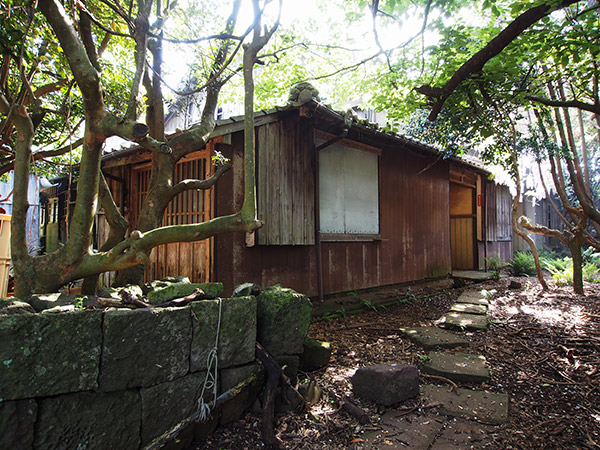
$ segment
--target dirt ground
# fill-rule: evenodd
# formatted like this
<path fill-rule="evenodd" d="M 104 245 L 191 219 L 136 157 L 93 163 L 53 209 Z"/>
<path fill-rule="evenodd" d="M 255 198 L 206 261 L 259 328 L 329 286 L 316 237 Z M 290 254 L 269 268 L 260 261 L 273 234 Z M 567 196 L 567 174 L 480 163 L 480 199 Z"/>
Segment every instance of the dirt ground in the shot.
<path fill-rule="evenodd" d="M 510 398 L 509 421 L 503 425 L 487 428 L 487 435 L 472 448 L 511 449 L 600 449 L 600 284 L 586 285 L 586 295 L 575 295 L 570 288 L 552 286 L 550 291 L 542 292 L 536 279 L 520 278 L 522 289 L 508 290 L 509 279 L 480 284 L 476 287 L 494 292 L 488 314 L 492 322 L 489 331 L 469 333 L 471 343 L 468 352 L 485 355 L 491 369 L 490 384 L 465 386 L 470 388 L 509 393 Z M 310 337 L 331 342 L 334 348 L 331 364 L 324 370 L 300 375 L 301 381 L 313 380 L 323 389 L 324 395 L 320 402 L 301 412 L 290 412 L 276 416 L 276 433 L 287 449 L 335 449 L 360 448 L 365 432 L 377 430 L 380 417 L 388 409 L 353 397 L 350 378 L 358 367 L 379 363 L 408 363 L 417 365 L 426 353 L 397 332 L 399 327 L 432 325 L 444 314 L 461 291 L 456 289 L 448 289 L 435 296 L 366 313 L 313 323 L 309 332 Z M 259 416 L 249 413 L 242 420 L 219 429 L 203 442 L 194 444 L 196 449 L 254 449 L 262 447 Z M 343 397 L 348 397 L 369 414 L 372 423 L 361 425 L 340 407 Z M 395 410 L 406 411 L 414 408 L 413 415 L 426 414 L 419 398 L 394 406 Z M 432 382 L 423 378 L 423 384 Z"/>

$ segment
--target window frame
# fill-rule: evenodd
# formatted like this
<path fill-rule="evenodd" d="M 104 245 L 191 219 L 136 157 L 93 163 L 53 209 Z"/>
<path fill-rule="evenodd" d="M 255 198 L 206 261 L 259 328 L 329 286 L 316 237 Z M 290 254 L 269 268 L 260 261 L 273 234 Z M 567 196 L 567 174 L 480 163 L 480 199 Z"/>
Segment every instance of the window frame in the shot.
<path fill-rule="evenodd" d="M 321 214 L 323 206 L 321 201 L 319 201 L 319 237 L 322 242 L 373 242 L 381 240 L 381 184 L 380 179 L 381 149 L 364 144 L 347 138 L 343 138 L 331 144 L 331 146 L 336 145 L 376 155 L 376 172 L 377 176 L 376 185 L 377 209 L 376 216 L 378 233 L 357 233 L 345 232 L 341 233 L 327 232 L 322 232 L 322 225 Z M 324 132 L 318 132 L 316 135 L 316 147 L 330 140 L 335 139 L 335 136 Z M 330 145 L 320 150 L 318 157 L 320 162 L 321 152 L 325 151 Z M 319 170 L 318 177 L 321 177 L 322 164 L 319 162 Z M 319 198 L 321 198 L 321 192 L 322 186 L 319 182 Z M 344 216 L 347 209 L 344 201 Z"/>

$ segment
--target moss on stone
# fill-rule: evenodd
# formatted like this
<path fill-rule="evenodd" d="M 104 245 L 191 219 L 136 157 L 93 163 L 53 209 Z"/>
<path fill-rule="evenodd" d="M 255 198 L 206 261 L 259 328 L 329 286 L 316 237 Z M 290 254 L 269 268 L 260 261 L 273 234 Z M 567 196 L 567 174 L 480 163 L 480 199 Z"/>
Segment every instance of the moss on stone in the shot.
<path fill-rule="evenodd" d="M 257 297 L 258 341 L 274 356 L 286 354 L 301 354 L 310 323 L 312 304 L 307 297 L 289 288 L 282 288 L 279 284 L 264 289 Z"/>
<path fill-rule="evenodd" d="M 183 281 L 182 282 L 172 283 L 160 288 L 151 291 L 147 293 L 148 302 L 153 305 L 158 305 L 174 299 L 184 297 L 191 294 L 197 287 L 205 293 L 207 298 L 215 298 L 220 296 L 223 291 L 223 283 L 191 283 Z"/>

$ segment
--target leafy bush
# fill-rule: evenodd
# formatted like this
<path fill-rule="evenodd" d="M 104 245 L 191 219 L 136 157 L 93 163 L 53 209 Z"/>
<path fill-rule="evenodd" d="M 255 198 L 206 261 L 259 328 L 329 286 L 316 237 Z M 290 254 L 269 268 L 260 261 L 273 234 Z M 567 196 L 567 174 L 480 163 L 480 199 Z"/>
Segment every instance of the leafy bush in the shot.
<path fill-rule="evenodd" d="M 600 268 L 600 254 L 597 250 L 592 247 L 588 247 L 582 251 L 582 255 L 584 263 L 589 263 L 594 265 L 599 268 Z"/>
<path fill-rule="evenodd" d="M 510 270 L 513 276 L 531 276 L 536 275 L 535 261 L 532 254 L 527 252 L 517 251 L 512 258 L 509 263 Z"/>
<path fill-rule="evenodd" d="M 568 257 L 563 258 L 545 259 L 544 265 L 550 272 L 557 285 L 569 285 L 573 283 L 573 266 L 572 259 Z M 591 282 L 598 282 L 598 275 L 600 272 L 600 267 L 593 263 L 589 262 L 585 262 L 582 267 L 582 276 L 584 281 Z"/>

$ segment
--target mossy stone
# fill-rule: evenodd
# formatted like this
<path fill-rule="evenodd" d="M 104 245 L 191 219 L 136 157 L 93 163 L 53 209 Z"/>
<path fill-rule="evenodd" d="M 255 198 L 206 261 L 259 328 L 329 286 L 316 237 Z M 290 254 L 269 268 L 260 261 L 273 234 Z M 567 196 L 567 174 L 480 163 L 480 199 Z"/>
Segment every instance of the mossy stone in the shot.
<path fill-rule="evenodd" d="M 329 363 L 332 351 L 331 344 L 327 342 L 318 341 L 313 339 L 307 338 L 304 344 L 304 350 L 300 357 L 300 369 L 307 371 L 317 370 L 328 365 Z"/>
<path fill-rule="evenodd" d="M 19 300 L 11 298 L 5 299 L 0 299 L 0 315 L 19 314 L 35 313 L 36 312 L 30 304 Z"/>
<path fill-rule="evenodd" d="M 223 283 L 200 283 L 178 282 L 151 291 L 147 293 L 148 302 L 153 305 L 158 305 L 177 298 L 181 298 L 191 294 L 197 288 L 201 289 L 206 294 L 206 298 L 217 298 L 223 293 Z"/>
<path fill-rule="evenodd" d="M 102 311 L 75 311 L 74 312 L 51 314 L 20 314 L 0 316 L 0 399 L 5 400 L 46 396 L 95 389 L 97 384 L 102 337 Z"/>
<path fill-rule="evenodd" d="M 179 307 L 175 308 L 150 308 L 131 310 L 120 309 L 106 311 L 103 324 L 104 338 L 102 356 L 102 369 L 100 377 L 100 388 L 105 391 L 113 391 L 133 387 L 143 387 L 173 380 L 185 375 L 189 370 L 190 347 L 192 328 L 192 317 L 189 307 Z"/>
<path fill-rule="evenodd" d="M 33 447 L 34 433 L 34 427 L 37 415 L 37 402 L 32 399 L 14 401 L 0 402 L 0 449 L 23 450 L 31 450 Z"/>
<path fill-rule="evenodd" d="M 304 344 L 310 323 L 312 305 L 309 298 L 293 290 L 276 285 L 265 289 L 257 296 L 258 340 L 272 356 L 276 356 L 288 354 L 299 354 L 303 352 Z"/>
<path fill-rule="evenodd" d="M 264 370 L 260 364 L 252 364 L 243 366 L 220 370 L 220 376 L 221 392 L 223 393 L 254 375 L 255 379 L 238 394 L 234 397 L 223 404 L 221 410 L 220 424 L 227 424 L 239 420 L 243 415 L 250 408 L 257 398 L 263 384 L 264 378 Z"/>
<path fill-rule="evenodd" d="M 254 361 L 255 355 L 256 329 L 256 297 L 242 297 L 221 299 L 221 319 L 217 353 L 219 368 L 224 368 L 236 365 L 246 364 Z M 191 372 L 207 369 L 207 355 L 216 343 L 216 332 L 219 320 L 219 300 L 202 300 L 190 304 L 193 314 L 192 326 L 193 332 L 190 361 L 191 361 Z"/>
<path fill-rule="evenodd" d="M 43 399 L 39 403 L 38 418 L 35 429 L 34 449 L 136 449 L 140 447 L 141 402 L 139 393 L 133 390 L 110 393 L 81 393 L 64 395 Z"/>
<path fill-rule="evenodd" d="M 190 416 L 197 410 L 198 404 L 205 378 L 207 372 L 198 372 L 170 382 L 161 383 L 152 387 L 140 389 L 140 393 L 142 404 L 142 425 L 141 429 L 142 445 L 146 445 Z M 206 402 L 210 402 L 213 394 L 207 389 L 204 396 Z"/>

